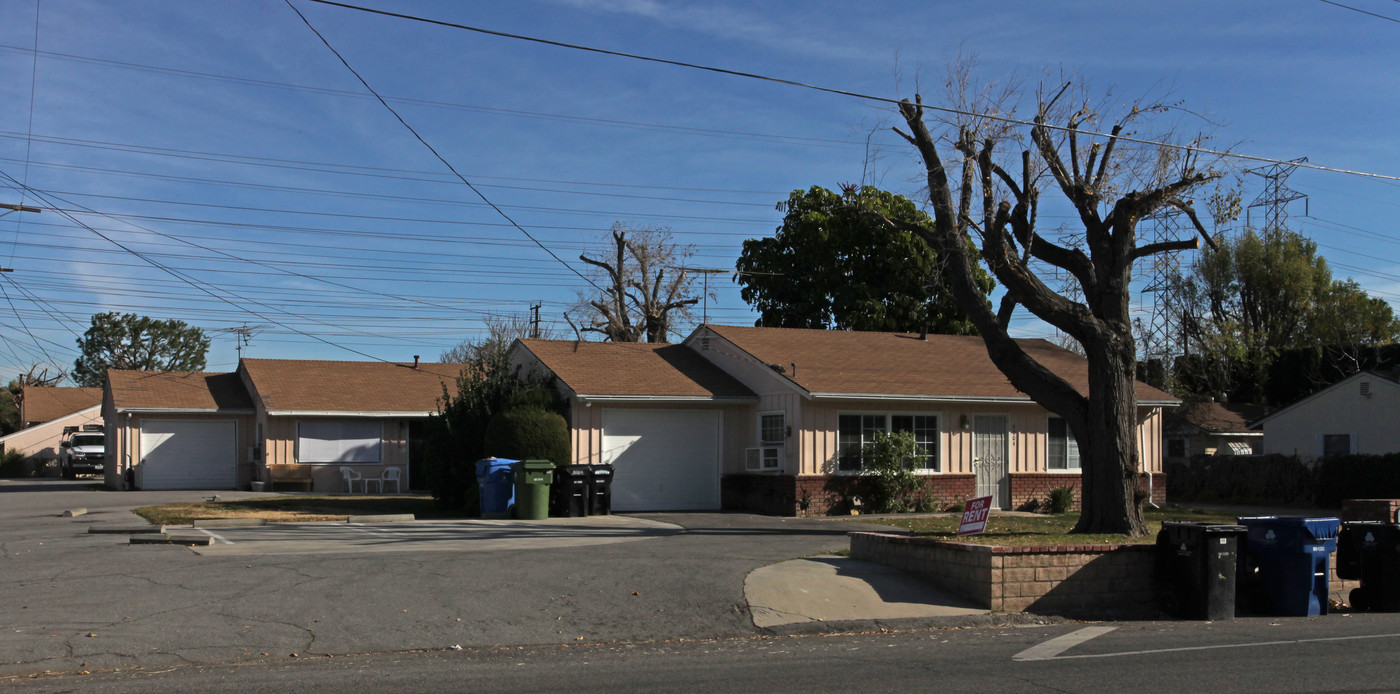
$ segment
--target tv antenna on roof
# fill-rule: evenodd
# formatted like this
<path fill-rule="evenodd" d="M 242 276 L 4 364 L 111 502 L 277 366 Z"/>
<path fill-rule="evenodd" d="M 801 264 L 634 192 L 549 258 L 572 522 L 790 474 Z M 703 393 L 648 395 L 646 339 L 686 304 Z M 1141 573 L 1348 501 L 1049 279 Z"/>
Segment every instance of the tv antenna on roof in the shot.
<path fill-rule="evenodd" d="M 742 275 L 757 276 L 782 276 L 783 273 L 760 272 L 754 271 L 742 271 L 719 268 L 694 268 L 682 266 L 672 266 L 676 269 L 680 269 L 683 273 L 690 272 L 701 274 L 703 279 L 702 325 L 708 324 L 708 299 L 710 294 L 708 288 L 708 276 L 716 274 L 729 274 L 735 277 Z"/>
<path fill-rule="evenodd" d="M 264 325 L 258 325 L 250 326 L 245 323 L 240 327 L 236 327 L 219 329 L 216 332 L 235 335 L 237 356 L 241 360 L 242 349 L 247 346 L 252 336 L 260 332 L 268 326 Z"/>

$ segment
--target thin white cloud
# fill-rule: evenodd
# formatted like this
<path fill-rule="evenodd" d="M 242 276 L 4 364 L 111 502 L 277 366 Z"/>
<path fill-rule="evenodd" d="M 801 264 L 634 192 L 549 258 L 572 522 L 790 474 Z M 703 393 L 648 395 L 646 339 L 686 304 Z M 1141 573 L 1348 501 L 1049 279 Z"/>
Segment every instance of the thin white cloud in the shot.
<path fill-rule="evenodd" d="M 757 14 L 736 8 L 710 4 L 697 6 L 663 3 L 656 0 L 553 0 L 558 4 L 593 13 L 622 15 L 651 20 L 670 28 L 688 30 L 726 40 L 740 41 L 760 45 L 770 49 L 810 57 L 832 58 L 845 60 L 871 57 L 856 46 L 837 44 L 838 37 L 827 35 L 819 37 L 803 33 L 796 23 L 774 23 Z"/>

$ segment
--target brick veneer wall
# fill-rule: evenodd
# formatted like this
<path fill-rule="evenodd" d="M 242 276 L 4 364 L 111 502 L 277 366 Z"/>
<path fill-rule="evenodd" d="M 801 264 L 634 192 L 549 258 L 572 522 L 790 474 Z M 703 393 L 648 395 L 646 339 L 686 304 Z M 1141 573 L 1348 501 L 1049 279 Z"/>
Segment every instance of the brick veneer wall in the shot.
<path fill-rule="evenodd" d="M 804 476 L 745 474 L 724 476 L 721 482 L 721 503 L 724 510 L 787 516 L 800 515 L 805 516 L 842 515 L 850 513 L 849 498 L 862 495 L 861 487 L 865 478 L 853 475 Z M 941 511 L 961 503 L 975 494 L 975 476 L 947 474 L 921 477 L 923 492 L 934 510 Z"/>
<path fill-rule="evenodd" d="M 1389 523 L 1397 523 L 1396 514 L 1400 509 L 1400 500 L 1394 499 L 1348 499 L 1342 501 L 1341 521 L 1377 521 Z"/>
<path fill-rule="evenodd" d="M 996 612 L 1031 612 L 1096 618 L 1157 613 L 1153 566 L 1155 547 L 1151 545 L 1102 545 L 1001 547 L 969 544 L 880 533 L 851 533 L 851 558 L 885 564 L 920 576 L 943 588 Z"/>

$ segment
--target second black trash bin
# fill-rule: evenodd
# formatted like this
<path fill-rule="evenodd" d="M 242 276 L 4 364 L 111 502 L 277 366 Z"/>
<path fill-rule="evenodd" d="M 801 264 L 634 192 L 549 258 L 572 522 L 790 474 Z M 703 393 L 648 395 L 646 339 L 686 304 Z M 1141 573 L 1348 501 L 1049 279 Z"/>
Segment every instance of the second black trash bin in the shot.
<path fill-rule="evenodd" d="M 590 465 L 565 465 L 557 468 L 554 481 L 554 500 L 553 509 L 554 515 L 566 517 L 581 517 L 589 515 L 589 506 L 591 502 L 591 483 L 592 473 Z"/>
<path fill-rule="evenodd" d="M 1337 559 L 1337 574 L 1341 579 L 1360 580 L 1361 585 L 1350 593 L 1349 600 L 1353 609 L 1392 612 L 1400 611 L 1400 524 L 1358 521 L 1343 523 L 1338 540 Z"/>
<path fill-rule="evenodd" d="M 1236 608 L 1236 569 L 1239 546 L 1247 528 L 1237 525 L 1211 525 L 1188 522 L 1165 521 L 1157 539 L 1157 572 L 1160 579 L 1168 583 L 1166 610 L 1177 617 L 1187 619 L 1234 620 Z"/>
<path fill-rule="evenodd" d="M 613 465 L 607 464 L 591 465 L 592 472 L 591 489 L 588 515 L 611 515 L 611 486 L 613 481 L 615 469 Z"/>

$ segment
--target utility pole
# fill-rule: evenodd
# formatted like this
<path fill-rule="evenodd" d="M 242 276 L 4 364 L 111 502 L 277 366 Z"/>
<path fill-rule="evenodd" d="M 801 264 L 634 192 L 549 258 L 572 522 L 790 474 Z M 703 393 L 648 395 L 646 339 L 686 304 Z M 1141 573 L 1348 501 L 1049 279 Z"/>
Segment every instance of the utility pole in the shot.
<path fill-rule="evenodd" d="M 535 304 L 530 306 L 531 314 L 532 312 L 531 323 L 531 339 L 539 339 L 541 334 L 540 325 L 540 309 L 542 308 L 542 304 Z"/>
<path fill-rule="evenodd" d="M 0 203 L 0 209 L 10 210 L 9 211 L 0 213 L 0 217 L 2 217 L 17 211 L 22 212 L 38 213 L 43 212 L 41 208 L 23 205 Z"/>
<path fill-rule="evenodd" d="M 701 274 L 703 279 L 702 325 L 708 324 L 708 300 L 709 296 L 708 285 L 708 276 L 715 274 L 729 274 L 737 277 L 741 275 L 758 276 L 782 276 L 784 273 L 752 272 L 711 268 L 693 268 L 682 266 L 673 266 L 674 269 L 678 269 L 683 272 L 691 272 Z"/>

